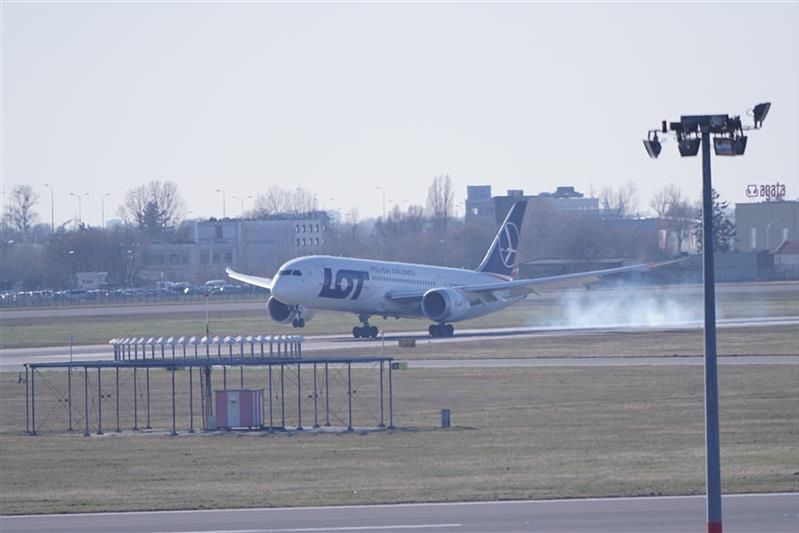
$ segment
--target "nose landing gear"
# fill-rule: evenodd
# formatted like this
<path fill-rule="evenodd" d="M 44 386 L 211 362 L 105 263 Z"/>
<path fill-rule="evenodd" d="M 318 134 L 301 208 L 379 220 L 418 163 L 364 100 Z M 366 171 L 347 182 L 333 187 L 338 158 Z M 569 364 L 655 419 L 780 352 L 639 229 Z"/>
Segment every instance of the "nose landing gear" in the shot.
<path fill-rule="evenodd" d="M 430 336 L 435 337 L 452 337 L 454 334 L 454 329 L 453 325 L 449 324 L 431 324 L 428 329 Z"/>
<path fill-rule="evenodd" d="M 295 306 L 294 310 L 295 314 L 295 318 L 292 321 L 292 326 L 295 328 L 304 328 L 306 320 L 303 316 L 304 309 L 300 306 Z"/>

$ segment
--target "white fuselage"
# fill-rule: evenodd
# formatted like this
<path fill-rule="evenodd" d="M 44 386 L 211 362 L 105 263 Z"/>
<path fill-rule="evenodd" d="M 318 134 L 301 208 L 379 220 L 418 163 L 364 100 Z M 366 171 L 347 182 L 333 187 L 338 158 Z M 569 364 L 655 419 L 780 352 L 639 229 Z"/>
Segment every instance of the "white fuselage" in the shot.
<path fill-rule="evenodd" d="M 404 263 L 325 256 L 309 256 L 295 259 L 284 264 L 272 281 L 271 291 L 274 297 L 286 304 L 302 306 L 309 309 L 341 311 L 370 316 L 424 317 L 419 303 L 407 303 L 386 297 L 389 293 L 396 294 L 405 291 L 418 291 L 422 293 L 432 289 L 453 288 L 494 282 L 508 278 L 494 274 L 451 268 Z M 524 298 L 524 296 L 511 296 L 508 290 L 499 290 L 492 293 L 491 298 L 477 297 L 473 300 L 468 312 L 461 320 L 478 317 L 504 308 Z"/>

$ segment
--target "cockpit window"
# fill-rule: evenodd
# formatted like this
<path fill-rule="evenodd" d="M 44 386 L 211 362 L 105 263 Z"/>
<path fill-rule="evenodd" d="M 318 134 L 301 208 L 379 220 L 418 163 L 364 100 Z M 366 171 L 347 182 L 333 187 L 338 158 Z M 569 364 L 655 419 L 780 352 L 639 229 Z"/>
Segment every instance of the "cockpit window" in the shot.
<path fill-rule="evenodd" d="M 298 270 L 294 270 L 292 273 L 293 276 L 302 276 L 302 273 Z"/>
<path fill-rule="evenodd" d="M 279 274 L 284 276 L 288 276 L 292 275 L 292 270 L 281 270 L 279 273 Z"/>

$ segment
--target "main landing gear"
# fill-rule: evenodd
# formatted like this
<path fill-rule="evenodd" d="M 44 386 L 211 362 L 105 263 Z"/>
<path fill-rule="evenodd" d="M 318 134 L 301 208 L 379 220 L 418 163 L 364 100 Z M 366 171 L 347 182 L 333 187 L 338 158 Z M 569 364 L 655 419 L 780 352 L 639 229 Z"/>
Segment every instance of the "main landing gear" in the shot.
<path fill-rule="evenodd" d="M 292 320 L 292 326 L 295 328 L 304 328 L 305 324 L 305 319 L 303 318 L 296 318 Z"/>
<path fill-rule="evenodd" d="M 376 338 L 379 332 L 377 326 L 370 326 L 368 323 L 368 316 L 363 315 L 359 315 L 359 318 L 363 325 L 364 326 L 358 327 L 359 326 L 353 327 L 352 332 L 354 338 Z"/>
<path fill-rule="evenodd" d="M 453 325 L 449 324 L 431 324 L 428 329 L 430 336 L 435 337 L 452 337 L 454 333 L 454 329 Z"/>

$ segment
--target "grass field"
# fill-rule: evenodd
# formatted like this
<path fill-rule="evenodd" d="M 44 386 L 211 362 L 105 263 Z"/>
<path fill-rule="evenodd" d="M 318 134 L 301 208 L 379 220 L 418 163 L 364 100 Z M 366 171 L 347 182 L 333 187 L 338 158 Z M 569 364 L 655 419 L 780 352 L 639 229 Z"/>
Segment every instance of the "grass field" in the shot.
<path fill-rule="evenodd" d="M 153 373 L 153 434 L 122 433 L 88 438 L 64 433 L 65 413 L 52 394 L 48 404 L 45 380 L 61 390 L 64 375 L 39 377 L 40 437 L 24 436 L 24 385 L 16 382 L 17 375 L 2 374 L 0 436 L 0 513 L 23 513 L 404 502 L 703 493 L 704 489 L 702 367 L 634 367 L 626 368 L 588 368 L 410 370 L 395 372 L 395 430 L 385 432 L 186 435 L 185 395 L 179 398 L 182 436 L 166 436 L 169 423 L 167 372 Z M 797 368 L 781 366 L 720 367 L 722 467 L 725 492 L 799 491 Z M 437 429 L 439 408 L 452 408 L 453 429 Z M 355 422 L 374 424 L 380 415 L 361 404 Z M 105 431 L 113 430 L 112 398 L 104 400 Z M 356 376 L 360 388 L 374 382 L 373 370 Z M 333 424 L 341 421 L 341 396 L 337 397 Z M 133 424 L 129 405 L 123 410 L 123 427 Z M 311 412 L 305 400 L 306 426 Z M 109 391 L 111 378 L 103 378 Z"/>
<path fill-rule="evenodd" d="M 0 514 L 317 505 L 704 493 L 703 367 L 662 367 L 415 369 L 394 372 L 395 431 L 321 434 L 313 432 L 187 434 L 187 372 L 177 372 L 178 437 L 170 437 L 169 372 L 152 371 L 152 431 L 134 432 L 130 373 L 121 376 L 121 434 L 115 434 L 113 372 L 103 372 L 104 436 L 82 437 L 83 372 L 73 376 L 75 434 L 66 434 L 65 372 L 44 372 L 36 377 L 38 438 L 25 435 L 25 389 L 17 373 L 0 374 Z M 728 492 L 798 491 L 799 485 L 799 369 L 794 366 L 723 366 L 719 367 L 723 491 Z M 442 343 L 421 342 L 411 350 L 387 343 L 386 354 L 402 359 L 437 358 L 701 355 L 702 335 L 700 329 L 571 334 Z M 79 342 L 96 343 L 121 333 L 146 336 L 178 332 L 193 333 L 203 321 L 202 314 L 188 312 L 130 318 L 15 319 L 4 313 L 0 329 L 5 347 L 63 343 L 64 335 L 77 331 Z M 791 316 L 797 314 L 797 284 L 768 284 L 762 294 L 757 286 L 725 288 L 719 292 L 720 317 Z M 796 326 L 718 330 L 720 355 L 797 355 L 799 338 Z M 483 327 L 558 323 L 564 302 L 545 296 L 461 327 Z M 380 422 L 377 398 L 379 372 L 375 366 L 355 370 L 354 425 L 374 427 Z M 226 333 L 275 332 L 265 317 L 235 312 L 212 318 L 212 326 Z M 345 425 L 347 399 L 342 368 L 331 372 L 331 422 Z M 340 333 L 352 326 L 352 316 L 321 313 L 303 333 Z M 296 373 L 286 371 L 287 427 L 296 423 Z M 696 288 L 670 289 L 669 295 L 694 313 L 702 304 Z M 305 427 L 312 425 L 313 400 L 309 398 L 310 376 L 303 370 L 301 402 Z M 90 429 L 96 432 L 97 398 L 95 372 L 90 377 Z M 266 387 L 265 370 L 246 372 L 245 387 Z M 421 321 L 387 321 L 386 330 L 421 329 Z M 453 429 L 437 429 L 441 408 L 452 409 Z M 649 295 L 644 289 L 623 292 L 622 307 Z M 354 353 L 379 352 L 380 342 L 367 342 Z M 229 387 L 238 385 L 239 369 L 228 370 Z M 145 426 L 144 398 L 139 402 L 139 426 Z M 215 388 L 220 388 L 221 370 L 214 370 Z M 199 411 L 199 392 L 195 375 L 195 409 Z M 611 313 L 600 312 L 602 320 L 617 320 Z"/>

